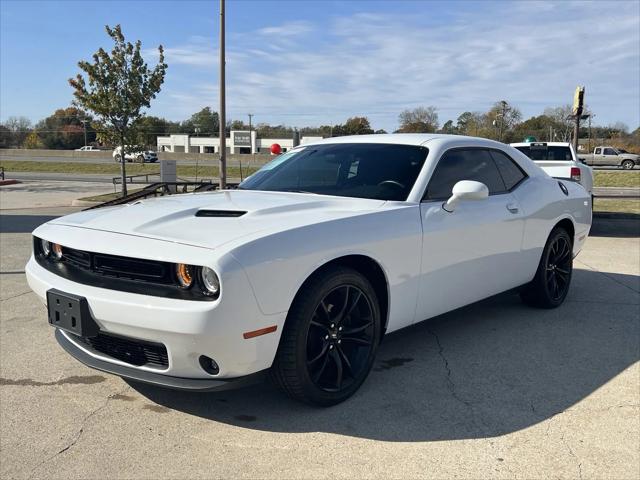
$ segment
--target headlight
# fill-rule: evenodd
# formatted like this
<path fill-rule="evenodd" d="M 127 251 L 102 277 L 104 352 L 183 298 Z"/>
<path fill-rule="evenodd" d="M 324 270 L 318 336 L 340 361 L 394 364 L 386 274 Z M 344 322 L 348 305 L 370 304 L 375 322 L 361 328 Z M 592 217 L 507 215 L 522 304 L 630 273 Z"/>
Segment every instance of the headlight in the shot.
<path fill-rule="evenodd" d="M 56 259 L 60 260 L 62 257 L 62 246 L 56 243 L 53 243 L 52 246 L 52 250 Z"/>
<path fill-rule="evenodd" d="M 217 275 L 214 270 L 206 266 L 201 268 L 201 275 L 202 283 L 206 290 L 205 293 L 213 296 L 218 295 L 220 290 L 220 284 L 219 279 Z"/>
<path fill-rule="evenodd" d="M 183 264 L 176 264 L 176 276 L 179 283 L 182 288 L 188 288 L 192 286 L 193 282 L 193 268 L 191 265 Z"/>
<path fill-rule="evenodd" d="M 42 252 L 45 257 L 47 257 L 50 255 L 51 251 L 51 245 L 49 241 L 42 239 L 40 240 L 41 244 Z"/>

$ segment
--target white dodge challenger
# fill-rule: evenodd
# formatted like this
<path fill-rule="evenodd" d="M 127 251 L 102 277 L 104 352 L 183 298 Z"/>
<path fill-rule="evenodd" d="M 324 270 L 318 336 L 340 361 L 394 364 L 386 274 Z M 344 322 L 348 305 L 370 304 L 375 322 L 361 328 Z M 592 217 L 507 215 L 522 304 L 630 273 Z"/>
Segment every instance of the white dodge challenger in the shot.
<path fill-rule="evenodd" d="M 567 296 L 572 274 L 572 263 L 589 233 L 592 215 L 588 193 L 574 181 L 552 179 L 522 153 L 505 144 L 472 137 L 417 134 L 397 134 L 333 138 L 295 148 L 271 161 L 234 190 L 169 196 L 76 213 L 47 222 L 33 231 L 33 254 L 25 268 L 30 286 L 47 306 L 49 323 L 55 328 L 55 338 L 68 353 L 88 366 L 137 381 L 191 391 L 209 391 L 241 386 L 268 373 L 289 396 L 314 404 L 329 405 L 344 401 L 360 387 L 370 370 L 384 334 L 517 287 L 526 304 L 547 308 L 559 307 Z"/>

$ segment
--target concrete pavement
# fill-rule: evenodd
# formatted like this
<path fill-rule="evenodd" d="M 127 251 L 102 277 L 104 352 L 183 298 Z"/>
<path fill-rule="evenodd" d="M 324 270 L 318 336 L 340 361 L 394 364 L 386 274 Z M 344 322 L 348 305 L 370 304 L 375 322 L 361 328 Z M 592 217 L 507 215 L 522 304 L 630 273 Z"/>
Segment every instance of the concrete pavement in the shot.
<path fill-rule="evenodd" d="M 582 478 L 636 479 L 640 470 L 640 364 L 640 243 L 635 222 L 614 220 L 598 221 L 576 263 L 572 288 L 566 303 L 557 310 L 537 310 L 523 306 L 515 295 L 502 295 L 390 335 L 381 346 L 374 370 L 360 391 L 348 402 L 329 409 L 312 408 L 290 401 L 269 384 L 220 394 L 188 394 L 139 385 L 84 367 L 59 348 L 47 323 L 45 309 L 26 285 L 23 269 L 30 252 L 30 230 L 47 219 L 77 210 L 65 207 L 2 211 L 0 226 L 0 478 L 385 478 Z"/>

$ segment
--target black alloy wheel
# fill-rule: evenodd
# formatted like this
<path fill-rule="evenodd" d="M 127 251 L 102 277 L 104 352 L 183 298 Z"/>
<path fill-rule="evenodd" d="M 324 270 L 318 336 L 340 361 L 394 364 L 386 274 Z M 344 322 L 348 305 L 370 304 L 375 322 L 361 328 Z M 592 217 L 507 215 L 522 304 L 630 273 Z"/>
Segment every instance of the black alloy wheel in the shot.
<path fill-rule="evenodd" d="M 367 368 L 368 360 L 373 348 L 375 337 L 373 313 L 370 301 L 359 287 L 352 285 L 343 285 L 330 291 L 318 304 L 309 325 L 307 336 L 307 353 L 306 364 L 308 373 L 313 383 L 319 388 L 327 392 L 335 392 L 340 391 L 359 379 Z"/>
<path fill-rule="evenodd" d="M 337 266 L 325 268 L 307 280 L 296 296 L 289 311 L 271 372 L 278 386 L 294 399 L 321 406 L 330 406 L 344 401 L 356 392 L 371 370 L 382 332 L 381 314 L 377 296 L 370 282 L 361 273 L 346 267 Z"/>
<path fill-rule="evenodd" d="M 521 295 L 524 302 L 532 306 L 543 308 L 556 308 L 563 303 L 568 293 L 572 276 L 573 266 L 573 241 L 565 229 L 556 227 L 551 233 L 543 250 L 537 271 L 533 280 L 522 288 Z"/>
<path fill-rule="evenodd" d="M 564 236 L 558 236 L 551 245 L 547 261 L 546 270 L 546 281 L 550 296 L 554 301 L 558 301 L 564 298 L 568 290 L 572 271 L 572 248 L 568 239 Z"/>

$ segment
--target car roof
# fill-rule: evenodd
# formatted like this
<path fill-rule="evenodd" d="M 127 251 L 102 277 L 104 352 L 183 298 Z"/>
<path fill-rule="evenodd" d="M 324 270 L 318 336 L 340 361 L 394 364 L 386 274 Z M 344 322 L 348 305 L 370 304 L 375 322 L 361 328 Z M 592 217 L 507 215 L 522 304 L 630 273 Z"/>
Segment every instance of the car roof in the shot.
<path fill-rule="evenodd" d="M 483 138 L 458 135 L 438 134 L 412 133 L 396 133 L 392 134 L 375 134 L 344 136 L 327 138 L 314 142 L 300 144 L 301 147 L 311 145 L 345 143 L 373 143 L 390 144 L 413 145 L 419 146 L 427 144 L 428 142 L 437 141 L 440 143 L 459 142 L 467 140 L 479 146 L 496 146 L 505 147 L 506 144 Z"/>

